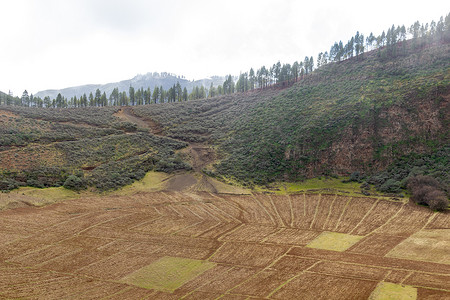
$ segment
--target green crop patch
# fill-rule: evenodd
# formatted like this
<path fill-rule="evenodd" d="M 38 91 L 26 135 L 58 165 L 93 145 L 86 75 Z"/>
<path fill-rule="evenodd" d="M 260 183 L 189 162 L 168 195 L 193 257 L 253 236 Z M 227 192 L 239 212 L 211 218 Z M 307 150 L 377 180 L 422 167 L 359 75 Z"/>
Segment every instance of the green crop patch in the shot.
<path fill-rule="evenodd" d="M 380 282 L 372 293 L 369 299 L 372 300 L 390 299 L 407 300 L 413 300 L 417 298 L 417 289 L 413 287 L 409 286 L 400 285 L 388 282 Z"/>
<path fill-rule="evenodd" d="M 364 237 L 360 236 L 340 233 L 332 232 L 322 232 L 319 236 L 309 243 L 306 247 L 322 249 L 342 252 L 346 250 L 355 244 Z"/>
<path fill-rule="evenodd" d="M 155 262 L 136 271 L 122 278 L 122 282 L 143 288 L 160 290 L 161 291 L 172 292 L 187 282 L 215 266 L 215 263 L 199 260 L 175 257 L 163 257 Z"/>

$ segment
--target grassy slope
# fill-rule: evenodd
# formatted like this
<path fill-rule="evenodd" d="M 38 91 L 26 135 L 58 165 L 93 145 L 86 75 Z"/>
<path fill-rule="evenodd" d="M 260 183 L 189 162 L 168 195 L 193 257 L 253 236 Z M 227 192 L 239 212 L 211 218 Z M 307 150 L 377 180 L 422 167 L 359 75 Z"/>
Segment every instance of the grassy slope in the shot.
<path fill-rule="evenodd" d="M 227 141 L 220 145 L 228 155 L 218 166 L 220 174 L 258 183 L 279 179 L 295 179 L 306 176 L 336 173 L 344 174 L 360 170 L 370 171 L 383 169 L 401 155 L 412 151 L 427 152 L 436 150 L 448 143 L 448 97 L 450 90 L 450 46 L 446 43 L 393 59 L 384 59 L 372 53 L 360 60 L 355 58 L 339 63 L 331 63 L 321 68 L 305 80 L 284 91 L 278 96 L 258 104 L 246 117 L 235 123 Z M 431 120 L 421 118 L 421 114 L 429 111 L 431 115 L 437 115 Z M 394 122 L 399 122 L 397 130 L 391 130 Z M 428 129 L 425 124 L 429 121 L 434 122 Z M 343 160 L 342 153 L 352 156 Z"/>

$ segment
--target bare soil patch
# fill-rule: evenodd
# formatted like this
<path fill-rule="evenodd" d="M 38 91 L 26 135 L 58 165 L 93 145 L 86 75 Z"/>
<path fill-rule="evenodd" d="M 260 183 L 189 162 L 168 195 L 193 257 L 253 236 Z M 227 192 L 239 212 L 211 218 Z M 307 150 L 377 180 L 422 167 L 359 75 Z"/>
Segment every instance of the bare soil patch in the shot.
<path fill-rule="evenodd" d="M 29 207 L 0 211 L 0 298 L 34 298 L 38 299 L 87 298 L 133 299 L 141 297 L 153 299 L 214 299 L 220 297 L 227 299 L 265 298 L 270 299 L 329 299 L 329 294 L 343 299 L 367 299 L 381 282 L 408 285 L 417 290 L 417 299 L 444 298 L 449 295 L 450 265 L 441 260 L 427 261 L 408 246 L 409 251 L 403 250 L 402 243 L 432 239 L 433 246 L 447 241 L 437 233 L 446 233 L 449 213 L 434 215 L 419 207 L 402 203 L 371 199 L 346 198 L 342 196 L 305 194 L 284 196 L 270 195 L 238 195 L 188 191 L 145 192 L 141 189 L 138 193 L 112 194 L 99 197 L 83 196 L 39 208 Z M 136 286 L 134 282 L 122 280 L 164 258 L 169 257 L 181 262 L 202 261 L 213 264 L 211 268 L 187 277 L 169 289 L 152 286 Z M 337 238 L 343 234 L 337 231 L 347 232 L 343 235 L 363 237 L 349 248 L 341 252 L 306 247 L 327 231 Z M 429 255 L 445 257 L 445 253 L 428 251 Z M 385 254 L 396 252 L 399 256 L 389 257 Z"/>

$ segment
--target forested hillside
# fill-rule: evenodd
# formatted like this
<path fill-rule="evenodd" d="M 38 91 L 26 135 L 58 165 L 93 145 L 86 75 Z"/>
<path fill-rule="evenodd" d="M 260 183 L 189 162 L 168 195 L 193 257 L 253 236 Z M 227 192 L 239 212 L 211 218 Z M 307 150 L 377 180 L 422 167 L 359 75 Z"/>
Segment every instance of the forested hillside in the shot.
<path fill-rule="evenodd" d="M 216 165 L 215 175 L 226 177 L 231 177 L 244 182 L 262 184 L 275 180 L 293 180 L 322 175 L 377 174 L 379 187 L 391 178 L 401 181 L 407 177 L 414 166 L 433 172 L 444 181 L 448 181 L 448 177 L 440 175 L 447 173 L 448 160 L 432 162 L 409 166 L 399 174 L 387 174 L 380 176 L 381 172 L 404 156 L 411 158 L 416 154 L 431 155 L 437 151 L 445 151 L 448 140 L 450 81 L 450 45 L 446 43 L 435 43 L 413 48 L 410 40 L 408 44 L 398 44 L 398 54 L 390 55 L 386 47 L 344 61 L 328 63 L 291 87 L 284 89 L 276 87 L 216 98 L 211 100 L 154 106 L 135 107 L 133 112 L 144 118 L 152 119 L 159 123 L 163 134 L 190 142 L 208 142 L 216 145 L 222 158 Z"/>
<path fill-rule="evenodd" d="M 208 99 L 186 101 L 176 88 L 170 89 L 170 103 L 143 105 L 135 101 L 126 109 L 127 119 L 122 119 L 124 111 L 120 106 L 67 108 L 30 108 L 22 98 L 2 97 L 14 102 L 0 106 L 1 136 L 0 148 L 1 174 L 1 189 L 9 189 L 22 185 L 44 186 L 63 185 L 73 175 L 84 186 L 90 185 L 102 190 L 120 187 L 140 178 L 149 170 L 172 171 L 192 168 L 176 151 L 193 143 L 214 146 L 216 162 L 203 171 L 209 175 L 227 180 L 231 179 L 249 185 L 263 185 L 275 181 L 295 181 L 317 176 L 340 176 L 351 175 L 350 179 L 374 184 L 381 190 L 393 193 L 406 186 L 406 179 L 414 175 L 429 174 L 443 183 L 449 184 L 449 165 L 450 35 L 450 16 L 429 28 L 417 22 L 410 27 L 412 38 L 407 41 L 404 27 L 394 27 L 375 38 L 372 34 L 365 40 L 359 32 L 344 46 L 342 42 L 335 43 L 328 52 L 318 54 L 316 70 L 312 57 L 305 57 L 304 62 L 291 65 L 277 63 L 269 69 L 264 67 L 240 75 L 236 83 L 228 76 L 219 91 L 211 86 Z M 195 96 L 190 99 L 205 98 Z M 106 99 L 105 94 L 98 96 Z"/>

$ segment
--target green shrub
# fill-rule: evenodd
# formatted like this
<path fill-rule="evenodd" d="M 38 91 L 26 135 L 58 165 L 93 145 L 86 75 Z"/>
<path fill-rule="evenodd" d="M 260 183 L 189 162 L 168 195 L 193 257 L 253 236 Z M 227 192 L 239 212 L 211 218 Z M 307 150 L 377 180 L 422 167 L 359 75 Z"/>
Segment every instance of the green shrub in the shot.
<path fill-rule="evenodd" d="M 74 175 L 69 175 L 63 184 L 64 188 L 77 191 L 81 190 L 86 188 L 86 184 L 85 180 L 79 177 Z"/>
<path fill-rule="evenodd" d="M 388 179 L 386 182 L 381 185 L 379 189 L 381 192 L 390 193 L 396 193 L 400 192 L 401 188 L 401 183 L 398 181 L 393 180 L 395 179 Z"/>

